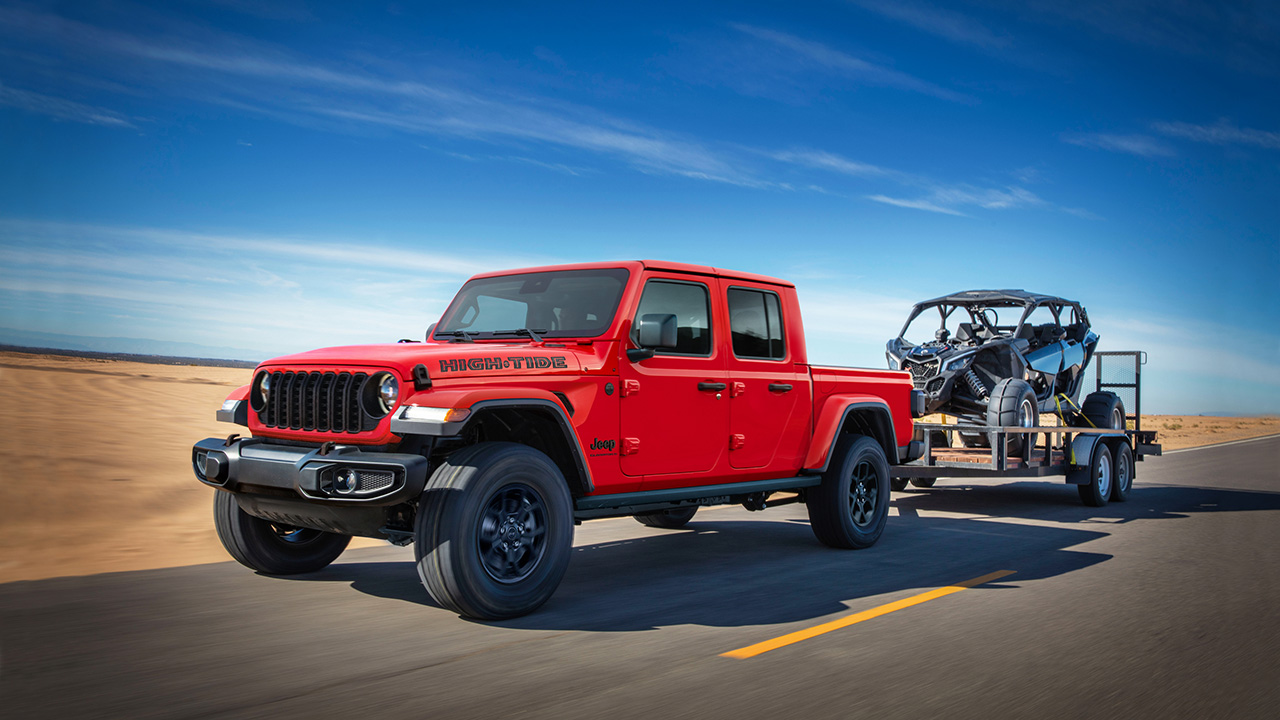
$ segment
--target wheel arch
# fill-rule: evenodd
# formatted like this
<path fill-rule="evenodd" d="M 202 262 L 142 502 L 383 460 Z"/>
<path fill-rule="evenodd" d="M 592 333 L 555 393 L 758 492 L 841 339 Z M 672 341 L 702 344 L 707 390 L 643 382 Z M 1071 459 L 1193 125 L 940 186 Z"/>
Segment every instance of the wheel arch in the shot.
<path fill-rule="evenodd" d="M 899 454 L 891 411 L 887 403 L 879 398 L 862 397 L 848 399 L 837 404 L 828 403 L 815 427 L 814 441 L 804 465 L 805 470 L 813 472 L 825 472 L 830 464 L 837 444 L 845 434 L 856 434 L 871 437 L 880 445 L 890 465 L 898 464 Z"/>
<path fill-rule="evenodd" d="M 584 454 L 566 410 L 556 401 L 539 398 L 513 398 L 480 401 L 471 407 L 471 413 L 458 434 L 463 434 L 483 428 L 484 439 L 515 442 L 531 447 L 547 455 L 563 474 L 574 497 L 589 494 L 594 488 Z"/>
<path fill-rule="evenodd" d="M 471 410 L 469 415 L 462 421 L 440 423 L 393 418 L 392 430 L 397 433 L 447 437 L 481 433 L 484 440 L 509 441 L 526 445 L 546 454 L 559 468 L 574 496 L 586 495 L 594 490 L 589 468 L 568 411 L 556 395 L 548 392 L 545 396 L 487 397 L 470 402 L 465 398 L 435 398 L 438 403 Z"/>

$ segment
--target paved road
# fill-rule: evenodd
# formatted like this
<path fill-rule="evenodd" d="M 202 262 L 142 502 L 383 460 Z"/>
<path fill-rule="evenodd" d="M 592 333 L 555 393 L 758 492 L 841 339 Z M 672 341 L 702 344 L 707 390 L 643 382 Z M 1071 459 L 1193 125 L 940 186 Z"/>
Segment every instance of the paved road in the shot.
<path fill-rule="evenodd" d="M 431 605 L 417 580 L 409 548 L 353 549 L 328 570 L 298 580 L 261 577 L 233 563 L 0 585 L 0 715 L 7 718 L 375 717 L 379 718 L 982 717 L 1276 717 L 1280 703 L 1280 438 L 1166 456 L 1143 463 L 1131 501 L 1094 510 L 1078 504 L 1074 488 L 1050 482 L 941 483 L 934 490 L 894 493 L 894 515 L 880 544 L 863 552 L 838 552 L 816 544 L 799 505 L 754 514 L 732 507 L 701 512 L 686 532 L 654 531 L 627 519 L 591 521 L 578 528 L 575 553 L 561 590 L 540 612 L 521 620 L 491 624 L 469 622 Z M 746 659 L 721 657 L 726 652 L 1002 569 L 1013 575 Z"/>

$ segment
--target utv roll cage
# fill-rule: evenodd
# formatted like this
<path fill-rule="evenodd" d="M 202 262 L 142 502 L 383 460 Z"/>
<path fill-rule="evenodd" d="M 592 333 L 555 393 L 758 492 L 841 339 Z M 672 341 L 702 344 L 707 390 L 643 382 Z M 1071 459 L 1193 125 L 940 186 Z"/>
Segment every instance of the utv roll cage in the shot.
<path fill-rule="evenodd" d="M 954 336 L 956 342 L 971 342 L 976 345 L 1000 337 L 1023 338 L 1031 342 L 1033 346 L 1044 344 L 1048 341 L 1043 335 L 1057 331 L 1051 327 L 1026 325 L 1026 320 L 1038 307 L 1046 307 L 1052 314 L 1056 327 L 1066 331 L 1066 336 L 1080 343 L 1091 326 L 1085 308 L 1078 302 L 1059 297 L 1027 292 L 1020 290 L 981 290 L 960 292 L 916 303 L 898 335 L 898 339 L 905 340 L 905 334 L 914 320 L 929 308 L 937 308 L 940 318 L 939 332 L 945 331 L 946 322 L 957 309 L 964 308 L 972 321 L 958 323 Z M 999 325 L 992 322 L 982 309 L 1003 308 L 1025 308 L 1015 325 Z M 1071 310 L 1070 322 L 1063 323 L 1062 312 L 1067 309 Z"/>

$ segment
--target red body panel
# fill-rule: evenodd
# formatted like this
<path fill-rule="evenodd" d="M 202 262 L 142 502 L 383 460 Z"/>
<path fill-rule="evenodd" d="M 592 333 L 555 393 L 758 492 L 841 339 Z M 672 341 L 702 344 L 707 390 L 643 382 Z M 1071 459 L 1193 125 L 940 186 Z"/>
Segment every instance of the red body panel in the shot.
<path fill-rule="evenodd" d="M 598 494 L 791 477 L 824 464 L 846 409 L 852 404 L 888 411 L 897 447 L 912 439 L 910 376 L 904 372 L 809 366 L 800 311 L 794 285 L 774 278 L 677 263 L 638 261 L 559 266 L 479 275 L 485 277 L 516 273 L 624 267 L 631 273 L 610 330 L 596 338 L 524 342 L 500 341 L 408 343 L 328 348 L 279 358 L 263 363 L 258 370 L 389 372 L 400 380 L 400 404 L 466 408 L 484 400 L 535 399 L 550 401 L 565 410 Z M 711 353 L 704 355 L 664 353 L 633 363 L 626 355 L 646 281 L 661 279 L 705 287 L 710 299 Z M 767 359 L 736 356 L 726 295 L 731 287 L 778 296 L 786 355 Z M 270 428 L 249 412 L 249 428 L 255 436 L 382 446 L 400 441 L 390 430 L 390 414 L 372 432 L 340 433 Z M 413 369 L 421 363 L 433 382 L 428 390 L 415 391 Z M 245 400 L 250 388 L 239 388 L 229 399 Z M 571 414 L 556 393 L 562 393 L 574 410 Z"/>

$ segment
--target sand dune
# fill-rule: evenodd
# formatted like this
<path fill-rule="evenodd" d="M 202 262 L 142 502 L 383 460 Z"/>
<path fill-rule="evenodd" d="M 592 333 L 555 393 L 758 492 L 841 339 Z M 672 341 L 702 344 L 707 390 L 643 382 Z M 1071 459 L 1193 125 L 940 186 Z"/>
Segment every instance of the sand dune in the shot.
<path fill-rule="evenodd" d="M 251 370 L 187 365 L 168 365 L 0 352 L 0 407 L 5 408 L 6 426 L 0 446 L 6 461 L 0 468 L 0 582 L 228 561 L 212 527 L 211 504 L 214 491 L 193 479 L 189 458 L 190 445 L 200 438 L 230 434 L 241 428 L 215 421 L 215 413 L 228 392 L 250 380 Z M 1168 433 L 1167 448 L 1210 443 L 1280 432 L 1280 418 L 1186 418 L 1152 417 L 1145 426 Z M 381 541 L 357 539 L 353 546 L 377 544 Z"/>

